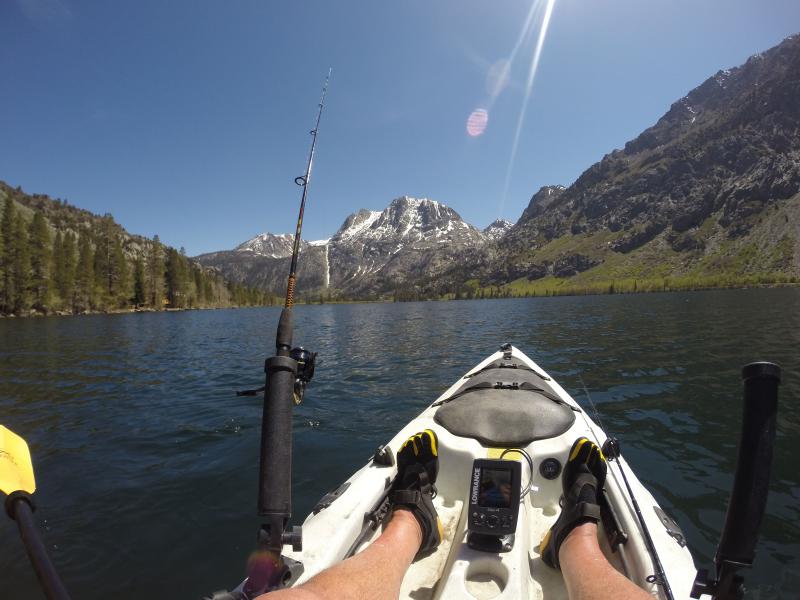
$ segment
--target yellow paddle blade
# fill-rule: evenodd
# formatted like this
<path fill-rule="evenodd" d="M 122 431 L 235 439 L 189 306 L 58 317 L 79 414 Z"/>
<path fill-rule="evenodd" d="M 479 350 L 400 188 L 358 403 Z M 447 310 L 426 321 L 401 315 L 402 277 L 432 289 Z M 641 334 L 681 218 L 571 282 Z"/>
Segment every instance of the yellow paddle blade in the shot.
<path fill-rule="evenodd" d="M 0 490 L 8 495 L 16 491 L 24 491 L 31 494 L 35 492 L 35 480 L 30 452 L 27 444 L 24 439 L 0 424 Z"/>

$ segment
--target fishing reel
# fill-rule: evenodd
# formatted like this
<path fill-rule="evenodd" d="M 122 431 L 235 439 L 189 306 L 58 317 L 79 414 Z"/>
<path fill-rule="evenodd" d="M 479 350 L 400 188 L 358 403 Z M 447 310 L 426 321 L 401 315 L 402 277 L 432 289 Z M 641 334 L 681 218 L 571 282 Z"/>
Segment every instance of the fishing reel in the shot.
<path fill-rule="evenodd" d="M 297 369 L 294 383 L 293 396 L 294 404 L 297 405 L 301 404 L 304 396 L 306 386 L 312 380 L 315 370 L 315 366 L 317 353 L 309 351 L 301 346 L 293 348 L 290 352 L 290 358 L 294 360 L 297 364 Z M 254 396 L 265 391 L 266 385 L 259 388 L 239 391 L 235 392 L 237 396 Z"/>
<path fill-rule="evenodd" d="M 297 362 L 297 371 L 294 386 L 294 394 L 293 396 L 295 405 L 301 404 L 307 384 L 312 380 L 314 374 L 317 352 L 312 352 L 300 346 L 293 348 L 290 352 L 290 357 Z"/>

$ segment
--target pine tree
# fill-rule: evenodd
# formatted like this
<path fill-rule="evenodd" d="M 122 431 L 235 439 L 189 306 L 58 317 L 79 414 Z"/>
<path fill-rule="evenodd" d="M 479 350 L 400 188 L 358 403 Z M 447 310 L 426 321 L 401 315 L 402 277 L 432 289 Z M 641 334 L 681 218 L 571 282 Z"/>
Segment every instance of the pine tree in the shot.
<path fill-rule="evenodd" d="M 36 211 L 30 226 L 30 264 L 31 274 L 30 289 L 32 296 L 32 307 L 39 311 L 47 312 L 49 307 L 51 290 L 50 271 L 51 256 L 50 249 L 50 237 L 46 222 L 41 212 Z"/>
<path fill-rule="evenodd" d="M 15 225 L 15 238 L 13 242 L 14 249 L 12 270 L 14 282 L 13 286 L 14 290 L 14 295 L 12 299 L 12 310 L 16 313 L 20 313 L 30 308 L 29 298 L 30 270 L 30 250 L 26 228 L 25 224 L 22 218 L 17 218 Z"/>
<path fill-rule="evenodd" d="M 127 303 L 130 295 L 129 290 L 129 278 L 127 262 L 123 250 L 120 236 L 115 236 L 111 257 L 111 292 L 114 302 L 117 307 L 124 307 Z"/>
<path fill-rule="evenodd" d="M 0 221 L 0 237 L 3 241 L 3 249 L 2 262 L 0 265 L 0 270 L 2 270 L 2 285 L 0 285 L 0 312 L 9 313 L 13 310 L 13 299 L 15 295 L 13 267 L 14 259 L 14 238 L 16 227 L 15 222 L 17 218 L 14 203 L 10 196 L 7 196 L 4 205 L 2 221 Z"/>
<path fill-rule="evenodd" d="M 63 279 L 59 284 L 59 294 L 63 301 L 65 308 L 73 309 L 73 305 L 75 289 L 76 263 L 76 241 L 74 233 L 68 232 L 63 239 L 62 253 L 63 257 Z"/>
<path fill-rule="evenodd" d="M 196 295 L 193 289 L 193 277 L 191 264 L 187 256 L 185 248 L 181 246 L 179 253 L 181 264 L 181 284 L 184 292 L 183 307 L 194 307 L 196 303 Z"/>
<path fill-rule="evenodd" d="M 158 235 L 155 235 L 149 249 L 147 263 L 147 282 L 148 302 L 157 310 L 161 310 L 163 306 L 162 302 L 164 294 L 164 274 L 163 251 Z"/>
<path fill-rule="evenodd" d="M 140 257 L 135 259 L 134 266 L 134 272 L 133 277 L 134 281 L 133 286 L 133 301 L 135 308 L 146 303 L 146 294 L 145 273 L 144 264 Z"/>
<path fill-rule="evenodd" d="M 173 248 L 168 248 L 166 254 L 167 254 L 166 265 L 166 284 L 168 301 L 171 307 L 183 307 L 183 302 L 185 293 L 184 286 L 185 277 L 183 273 L 182 256 Z"/>
<path fill-rule="evenodd" d="M 63 236 L 60 230 L 57 230 L 54 239 L 52 248 L 51 275 L 51 286 L 58 296 L 62 305 L 64 300 L 62 293 L 64 283 L 65 265 L 63 247 L 64 245 Z"/>
<path fill-rule="evenodd" d="M 114 221 L 110 214 L 105 214 L 95 230 L 94 243 L 95 248 L 93 265 L 95 285 L 97 290 L 97 300 L 100 305 L 105 306 L 111 305 L 113 301 L 113 275 L 112 254 L 114 231 Z"/>
<path fill-rule="evenodd" d="M 93 270 L 94 257 L 88 231 L 86 231 L 80 236 L 79 243 L 78 260 L 76 268 L 75 283 L 75 290 L 73 308 L 74 312 L 82 312 L 93 308 L 95 303 L 95 296 L 94 291 L 95 287 L 94 268 Z"/>
<path fill-rule="evenodd" d="M 197 304 L 201 306 L 204 304 L 205 298 L 205 290 L 203 282 L 203 277 L 202 270 L 199 268 L 194 266 L 192 267 L 193 275 L 195 292 Z"/>

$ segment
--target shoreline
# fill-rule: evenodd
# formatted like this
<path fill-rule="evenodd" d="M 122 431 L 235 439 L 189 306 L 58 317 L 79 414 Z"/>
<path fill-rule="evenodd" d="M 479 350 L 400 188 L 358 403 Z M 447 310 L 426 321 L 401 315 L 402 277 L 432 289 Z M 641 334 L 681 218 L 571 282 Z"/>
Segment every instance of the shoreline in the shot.
<path fill-rule="evenodd" d="M 162 313 L 196 311 L 233 309 L 250 308 L 257 308 L 262 307 L 261 305 L 247 306 L 240 306 L 201 307 L 173 308 L 165 308 L 161 310 L 157 310 L 152 308 L 134 308 L 102 310 L 91 310 L 74 313 L 66 311 L 53 311 L 46 313 L 38 311 L 32 310 L 27 314 L 4 314 L 0 313 L 0 319 L 17 319 L 38 318 L 61 317 L 74 317 L 98 315 L 119 315 L 141 313 Z M 279 306 L 277 305 L 263 305 L 264 306 Z"/>
<path fill-rule="evenodd" d="M 294 306 L 319 306 L 323 305 L 422 302 L 441 302 L 479 300 L 526 299 L 585 296 L 632 295 L 728 290 L 795 288 L 800 288 L 800 282 L 782 282 L 778 283 L 748 284 L 721 286 L 700 286 L 683 288 L 679 287 L 662 289 L 585 289 L 578 288 L 552 289 L 544 293 L 504 293 L 494 296 L 457 297 L 453 292 L 438 298 L 398 299 L 392 297 L 369 299 L 333 299 L 323 302 L 296 302 Z M 73 317 L 97 315 L 118 315 L 142 313 L 158 313 L 276 307 L 281 308 L 281 304 L 262 305 L 174 308 L 165 308 L 161 310 L 150 308 L 138 308 L 86 311 L 79 313 L 72 313 L 65 311 L 55 311 L 47 313 L 32 310 L 27 314 L 18 315 L 12 314 L 0 314 L 0 319 L 17 319 L 59 317 Z M 499 287 L 502 291 L 508 290 L 509 283 Z"/>

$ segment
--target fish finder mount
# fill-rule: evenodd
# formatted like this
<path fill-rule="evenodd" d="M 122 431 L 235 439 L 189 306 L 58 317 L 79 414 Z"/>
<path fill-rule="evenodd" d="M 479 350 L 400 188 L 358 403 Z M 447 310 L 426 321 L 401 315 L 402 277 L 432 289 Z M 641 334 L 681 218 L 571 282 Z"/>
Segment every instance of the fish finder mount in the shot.
<path fill-rule="evenodd" d="M 521 463 L 515 460 L 495 459 L 476 459 L 473 463 L 470 479 L 467 542 L 470 548 L 480 551 L 493 553 L 508 552 L 513 548 L 521 494 Z"/>

